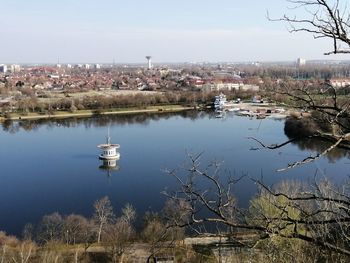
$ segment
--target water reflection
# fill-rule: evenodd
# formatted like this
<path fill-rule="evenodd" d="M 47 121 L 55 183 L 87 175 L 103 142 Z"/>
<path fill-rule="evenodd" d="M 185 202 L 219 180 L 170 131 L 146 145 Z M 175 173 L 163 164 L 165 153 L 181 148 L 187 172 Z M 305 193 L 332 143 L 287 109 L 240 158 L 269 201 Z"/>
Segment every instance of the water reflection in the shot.
<path fill-rule="evenodd" d="M 227 113 L 225 118 L 216 120 L 214 111 L 208 112 L 188 111 L 179 113 L 163 113 L 132 115 L 96 116 L 89 118 L 77 118 L 50 120 L 6 122 L 0 129 L 0 161 L 1 165 L 0 180 L 0 200 L 7 200 L 0 203 L 0 229 L 12 234 L 20 234 L 25 224 L 39 222 L 43 215 L 58 212 L 62 214 L 69 214 L 73 213 L 91 216 L 93 203 L 104 196 L 109 196 L 116 210 L 120 210 L 126 203 L 131 203 L 141 215 L 151 208 L 155 211 L 161 211 L 165 197 L 160 194 L 164 189 L 177 190 L 176 180 L 163 172 L 167 169 L 176 169 L 188 162 L 187 154 L 204 152 L 201 162 L 204 167 L 214 160 L 223 161 L 222 176 L 227 172 L 239 176 L 246 173 L 255 178 L 264 175 L 264 180 L 270 185 L 286 179 L 308 180 L 309 175 L 314 176 L 314 165 L 304 166 L 279 175 L 275 170 L 310 152 L 303 152 L 306 142 L 298 142 L 300 151 L 293 144 L 285 146 L 281 155 L 276 151 L 248 151 L 253 143 L 245 138 L 249 136 L 256 137 L 265 142 L 281 142 L 288 139 L 283 132 L 283 122 L 267 119 L 259 120 L 236 116 L 232 113 Z M 105 134 L 108 126 L 113 136 L 123 148 L 122 157 L 119 161 L 99 161 L 96 148 Z M 250 198 L 257 192 L 255 187 L 249 179 L 240 182 L 234 189 L 238 202 L 247 208 Z M 342 180 L 348 173 L 348 166 L 343 162 L 337 162 L 335 166 L 322 158 L 318 162 L 318 166 L 329 174 L 337 174 L 337 179 Z M 321 145 L 311 144 L 316 147 Z"/>
<path fill-rule="evenodd" d="M 329 141 L 324 140 L 315 138 L 311 139 L 302 139 L 293 141 L 292 144 L 298 146 L 298 149 L 302 151 L 310 151 L 320 153 L 330 147 L 333 143 Z M 286 120 L 285 125 L 284 132 L 289 139 L 293 139 L 299 136 L 308 135 L 312 134 L 298 123 L 293 125 L 292 121 Z M 337 147 L 332 150 L 325 156 L 330 162 L 334 163 L 342 158 L 350 158 L 350 151 L 341 147 Z"/>
<path fill-rule="evenodd" d="M 118 171 L 120 168 L 119 163 L 118 165 L 117 160 L 103 160 L 102 163 L 103 164 L 99 166 L 99 169 L 105 171 L 108 178 L 110 178 L 112 175 L 112 173 Z"/>
<path fill-rule="evenodd" d="M 77 118 L 76 117 L 61 119 L 45 119 L 33 120 L 11 121 L 6 121 L 2 123 L 2 127 L 3 131 L 15 134 L 21 130 L 28 131 L 34 131 L 45 125 L 48 129 L 52 129 L 61 126 L 67 128 L 73 128 L 82 125 L 86 128 L 104 127 L 114 125 L 126 125 L 141 124 L 147 126 L 150 122 L 155 121 L 162 120 L 166 120 L 174 116 L 178 116 L 184 118 L 193 120 L 205 118 L 206 114 L 205 112 L 191 110 L 172 113 L 150 113 L 132 114 L 110 115 L 95 115 L 91 117 Z"/>
<path fill-rule="evenodd" d="M 302 140 L 294 141 L 293 144 L 297 145 L 299 150 L 305 151 L 307 150 L 319 153 L 322 152 L 331 146 L 333 144 L 330 142 L 319 139 L 300 139 Z M 332 150 L 325 156 L 329 161 L 334 163 L 338 160 L 344 158 L 350 158 L 350 153 L 348 150 L 341 148 L 337 147 Z"/>

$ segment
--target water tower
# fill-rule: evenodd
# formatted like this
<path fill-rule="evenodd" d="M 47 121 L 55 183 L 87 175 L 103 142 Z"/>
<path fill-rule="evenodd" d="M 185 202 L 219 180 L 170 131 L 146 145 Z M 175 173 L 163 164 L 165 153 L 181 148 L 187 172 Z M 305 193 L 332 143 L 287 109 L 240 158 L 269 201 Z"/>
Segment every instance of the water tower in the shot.
<path fill-rule="evenodd" d="M 149 56 L 146 56 L 146 58 L 148 62 L 148 69 L 151 69 L 152 68 L 151 59 L 153 57 Z"/>

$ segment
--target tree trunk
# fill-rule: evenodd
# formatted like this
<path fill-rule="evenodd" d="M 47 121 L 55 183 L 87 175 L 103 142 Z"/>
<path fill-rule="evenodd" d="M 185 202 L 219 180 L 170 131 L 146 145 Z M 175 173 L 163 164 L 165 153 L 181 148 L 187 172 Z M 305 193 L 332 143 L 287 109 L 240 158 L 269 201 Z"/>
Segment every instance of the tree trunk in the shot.
<path fill-rule="evenodd" d="M 119 263 L 123 263 L 124 257 L 124 253 L 122 253 L 119 258 Z"/>
<path fill-rule="evenodd" d="M 1 263 L 2 263 L 6 262 L 4 261 L 6 252 L 6 244 L 4 244 L 3 247 L 2 252 Z"/>
<path fill-rule="evenodd" d="M 74 262 L 77 263 L 78 263 L 78 252 L 76 249 L 74 257 Z"/>
<path fill-rule="evenodd" d="M 98 236 L 97 243 L 100 243 L 101 238 L 101 234 L 103 225 L 104 224 L 100 223 L 98 232 Z"/>

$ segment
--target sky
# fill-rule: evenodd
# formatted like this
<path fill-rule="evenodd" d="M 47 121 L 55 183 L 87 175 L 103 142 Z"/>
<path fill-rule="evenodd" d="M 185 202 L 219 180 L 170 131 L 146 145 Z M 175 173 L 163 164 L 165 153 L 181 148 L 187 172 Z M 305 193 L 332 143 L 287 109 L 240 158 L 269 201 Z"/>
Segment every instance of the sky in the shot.
<path fill-rule="evenodd" d="M 272 22 L 267 19 L 267 11 L 272 18 L 280 18 L 284 13 L 293 12 L 299 16 L 303 10 L 289 10 L 290 5 L 284 0 L 115 0 L 0 0 L 0 63 L 81 63 L 143 63 L 146 55 L 151 55 L 154 63 L 175 62 L 208 62 L 293 61 L 300 57 L 307 59 L 346 59 L 346 56 L 324 56 L 323 53 L 329 51 L 332 43 L 325 40 L 315 40 L 312 35 L 304 33 L 292 34 L 288 32 L 288 25 L 281 22 Z"/>

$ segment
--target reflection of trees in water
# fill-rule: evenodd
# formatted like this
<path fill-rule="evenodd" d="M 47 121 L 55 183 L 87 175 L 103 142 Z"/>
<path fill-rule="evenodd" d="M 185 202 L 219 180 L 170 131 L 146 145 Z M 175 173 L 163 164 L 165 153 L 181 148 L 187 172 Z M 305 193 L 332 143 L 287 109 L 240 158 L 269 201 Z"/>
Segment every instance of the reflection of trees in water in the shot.
<path fill-rule="evenodd" d="M 20 127 L 19 127 L 18 123 L 15 123 L 11 121 L 6 121 L 2 124 L 3 130 L 3 131 L 11 133 L 15 133 L 18 132 Z"/>
<path fill-rule="evenodd" d="M 182 112 L 170 113 L 147 113 L 135 114 L 113 115 L 97 115 L 87 118 L 78 118 L 54 119 L 31 120 L 15 121 L 5 121 L 2 125 L 3 131 L 11 133 L 15 133 L 20 131 L 22 129 L 28 131 L 36 130 L 45 125 L 49 130 L 58 126 L 69 128 L 73 128 L 82 125 L 86 128 L 104 127 L 110 125 L 119 125 L 123 126 L 124 125 L 141 124 L 147 126 L 152 121 L 165 120 L 175 116 L 193 120 L 206 117 L 206 113 L 197 111 L 180 111 Z"/>
<path fill-rule="evenodd" d="M 301 139 L 297 141 L 292 142 L 294 143 L 293 144 L 297 145 L 299 149 L 303 151 L 307 150 L 317 152 L 321 152 L 325 150 L 330 147 L 333 143 L 319 139 Z M 342 158 L 350 158 L 350 151 L 342 148 L 337 147 L 330 151 L 326 156 L 327 159 L 332 162 L 336 162 L 338 160 Z"/>
<path fill-rule="evenodd" d="M 292 144 L 297 145 L 299 149 L 303 151 L 307 150 L 316 152 L 321 153 L 335 143 L 325 140 L 316 138 L 306 139 L 302 137 L 312 135 L 314 130 L 316 130 L 314 123 L 307 119 L 306 121 L 295 119 L 289 119 L 285 123 L 285 127 L 284 129 L 286 136 L 290 139 L 296 138 L 300 137 L 300 140 L 293 141 Z M 346 149 L 337 147 L 330 151 L 326 156 L 329 161 L 334 162 L 342 158 L 350 158 L 350 151 Z"/>

